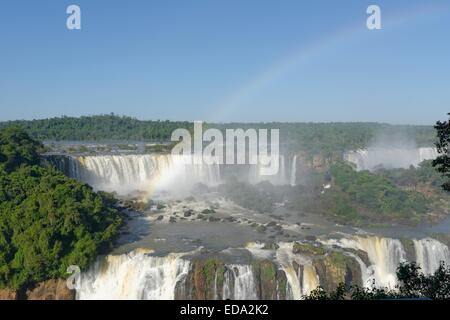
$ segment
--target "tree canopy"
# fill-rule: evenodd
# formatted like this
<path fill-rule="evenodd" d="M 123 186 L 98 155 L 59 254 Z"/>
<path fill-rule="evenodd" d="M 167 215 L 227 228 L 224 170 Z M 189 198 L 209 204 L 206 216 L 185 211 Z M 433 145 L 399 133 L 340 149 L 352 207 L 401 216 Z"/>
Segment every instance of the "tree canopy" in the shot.
<path fill-rule="evenodd" d="M 69 265 L 77 265 L 81 268 L 86 268 L 99 253 L 110 248 L 121 224 L 121 217 L 115 207 L 115 200 L 107 194 L 94 192 L 89 186 L 67 177 L 52 167 L 46 167 L 39 164 L 39 149 L 42 145 L 31 138 L 22 130 L 15 128 L 0 131 L 0 287 L 21 288 L 47 279 L 67 276 L 66 270 Z"/>
<path fill-rule="evenodd" d="M 435 128 L 437 131 L 438 141 L 436 145 L 440 154 L 441 154 L 438 158 L 434 160 L 433 164 L 446 180 L 442 185 L 444 190 L 450 191 L 450 119 L 444 122 L 438 121 L 436 124 Z"/>

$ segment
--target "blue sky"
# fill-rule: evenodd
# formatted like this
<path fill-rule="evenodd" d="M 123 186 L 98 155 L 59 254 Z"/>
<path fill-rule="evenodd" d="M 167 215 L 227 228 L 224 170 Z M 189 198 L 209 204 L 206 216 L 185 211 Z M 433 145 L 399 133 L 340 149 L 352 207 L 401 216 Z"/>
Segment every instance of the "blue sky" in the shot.
<path fill-rule="evenodd" d="M 0 120 L 44 118 L 65 115 L 75 116 L 113 112 L 148 119 L 226 121 L 296 121 L 300 122 L 357 121 L 373 121 L 393 123 L 430 124 L 445 118 L 450 109 L 450 1 L 378 0 L 313 1 L 287 0 L 128 0 L 46 0 L 40 1 L 2 0 L 0 7 Z M 70 31 L 66 29 L 66 6 L 78 3 L 82 12 L 82 30 Z M 370 31 L 366 28 L 366 9 L 369 4 L 378 4 L 382 11 L 382 30 Z"/>

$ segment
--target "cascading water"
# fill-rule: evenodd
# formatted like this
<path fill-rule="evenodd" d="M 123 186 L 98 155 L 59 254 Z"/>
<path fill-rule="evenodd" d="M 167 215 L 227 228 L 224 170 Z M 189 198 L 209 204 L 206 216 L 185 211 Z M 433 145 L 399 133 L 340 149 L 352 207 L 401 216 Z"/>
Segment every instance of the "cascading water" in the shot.
<path fill-rule="evenodd" d="M 280 265 L 282 269 L 285 273 L 288 285 L 286 298 L 290 300 L 299 300 L 303 296 L 308 294 L 319 286 L 319 278 L 314 268 L 308 260 L 299 255 L 293 254 L 293 243 L 278 243 L 279 247 L 276 252 L 276 260 Z M 296 264 L 297 268 L 293 265 Z"/>
<path fill-rule="evenodd" d="M 412 165 L 417 167 L 422 161 L 435 159 L 438 155 L 437 149 L 433 148 L 371 148 L 364 150 L 360 150 L 347 152 L 344 156 L 344 159 L 356 165 L 357 170 L 373 170 L 380 166 L 386 168 L 407 168 Z"/>
<path fill-rule="evenodd" d="M 284 155 L 279 155 L 279 169 L 277 173 L 273 175 L 261 175 L 262 168 L 261 164 L 254 165 L 250 165 L 249 178 L 249 183 L 258 183 L 262 181 L 268 181 L 275 185 L 285 185 L 290 183 L 289 178 L 287 175 L 285 163 L 285 159 Z"/>
<path fill-rule="evenodd" d="M 256 285 L 254 273 L 252 267 L 248 265 L 227 265 L 227 269 L 224 276 L 223 293 L 223 299 L 246 300 L 254 300 L 258 299 L 256 292 Z"/>
<path fill-rule="evenodd" d="M 85 273 L 81 277 L 81 288 L 77 290 L 77 299 L 84 300 L 110 300 L 114 299 L 125 300 L 130 299 L 134 300 L 138 299 L 149 300 L 172 300 L 175 296 L 175 288 L 179 282 L 184 281 L 189 271 L 190 264 L 188 260 L 184 260 L 180 254 L 171 254 L 165 257 L 159 257 L 151 256 L 140 250 L 118 256 L 109 256 L 101 258 Z"/>
<path fill-rule="evenodd" d="M 153 189 L 165 190 L 175 188 L 187 187 L 197 183 L 203 183 L 209 185 L 217 185 L 221 181 L 219 164 L 194 164 L 192 159 L 186 159 L 186 157 L 169 155 L 104 155 L 102 156 L 91 156 L 69 157 L 69 167 L 63 168 L 69 176 L 92 185 L 95 189 L 109 191 L 115 191 L 121 193 L 127 193 L 131 191 L 138 190 L 147 191 Z"/>
<path fill-rule="evenodd" d="M 365 268 L 361 267 L 361 272 L 365 278 L 363 279 L 363 284 L 370 287 L 373 284 L 378 287 L 394 288 L 397 283 L 396 272 L 398 265 L 402 262 L 406 261 L 406 253 L 400 240 L 373 236 L 365 237 L 356 236 L 351 238 L 344 238 L 337 240 L 322 241 L 326 244 L 339 246 L 343 248 L 347 248 L 366 252 L 370 261 L 370 265 Z M 361 266 L 362 261 L 358 261 Z"/>
<path fill-rule="evenodd" d="M 436 240 L 429 238 L 418 240 L 413 240 L 416 256 L 416 261 L 421 268 L 422 271 L 426 274 L 432 274 L 438 269 L 439 265 L 443 262 L 448 266 L 450 265 L 450 257 L 449 248 L 445 245 Z"/>
<path fill-rule="evenodd" d="M 291 165 L 290 180 L 290 184 L 291 186 L 295 186 L 296 184 L 296 173 L 297 159 L 297 155 L 294 155 L 292 161 Z"/>

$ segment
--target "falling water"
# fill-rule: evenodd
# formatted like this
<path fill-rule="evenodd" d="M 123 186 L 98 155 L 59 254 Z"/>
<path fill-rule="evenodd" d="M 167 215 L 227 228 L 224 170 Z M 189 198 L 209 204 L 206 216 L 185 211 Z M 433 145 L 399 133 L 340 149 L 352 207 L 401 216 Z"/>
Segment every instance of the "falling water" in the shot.
<path fill-rule="evenodd" d="M 436 240 L 429 238 L 418 240 L 414 240 L 414 245 L 416 256 L 416 261 L 421 268 L 422 271 L 426 274 L 431 274 L 435 272 L 438 268 L 441 262 L 444 262 L 447 266 L 450 265 L 450 259 L 449 248 L 445 245 Z"/>
<path fill-rule="evenodd" d="M 337 245 L 343 248 L 348 248 L 356 250 L 361 250 L 367 253 L 371 265 L 361 269 L 361 273 L 366 275 L 365 279 L 362 279 L 365 286 L 374 284 L 378 287 L 383 287 L 394 288 L 397 283 L 396 272 L 398 265 L 402 262 L 406 261 L 406 253 L 400 240 L 374 236 L 364 237 L 356 236 L 351 238 L 344 238 L 337 240 L 333 240 L 323 241 L 323 243 L 331 245 Z M 359 261 L 360 265 L 362 261 Z"/>
<path fill-rule="evenodd" d="M 138 299 L 147 300 L 172 300 L 175 296 L 175 288 L 179 282 L 184 281 L 189 271 L 190 264 L 189 261 L 182 259 L 180 254 L 171 254 L 165 257 L 159 257 L 151 256 L 141 250 L 137 250 L 124 255 L 116 256 L 110 255 L 99 259 L 86 273 L 82 274 L 81 281 L 81 287 L 77 292 L 77 299 L 84 300 L 134 300 Z"/>
<path fill-rule="evenodd" d="M 293 243 L 278 243 L 279 247 L 276 253 L 276 259 L 285 273 L 288 284 L 287 293 L 287 299 L 299 300 L 303 296 L 308 294 L 319 286 L 319 278 L 314 267 L 312 266 L 311 261 L 297 254 L 293 254 Z M 300 268 L 294 267 L 294 263 Z"/>
<path fill-rule="evenodd" d="M 157 188 L 163 190 L 171 190 L 175 188 L 187 187 L 200 182 L 209 185 L 217 185 L 221 182 L 219 164 L 194 164 L 192 159 L 181 156 L 165 155 L 104 155 L 102 156 L 91 156 L 69 157 L 69 164 L 68 168 L 63 168 L 69 176 L 92 185 L 95 189 L 109 191 L 115 191 L 121 193 L 127 193 L 131 191 L 138 190 L 146 191 L 152 188 Z"/>
<path fill-rule="evenodd" d="M 438 155 L 437 149 L 433 148 L 408 148 L 410 149 L 402 148 L 371 148 L 364 150 L 350 151 L 344 155 L 344 159 L 355 164 L 358 170 L 373 170 L 380 166 L 387 168 L 407 168 L 412 165 L 417 167 L 422 161 L 435 159 Z"/>
<path fill-rule="evenodd" d="M 224 276 L 223 299 L 246 300 L 254 300 L 258 299 L 256 291 L 256 286 L 254 274 L 252 266 L 246 265 L 227 265 L 227 269 Z"/>
<path fill-rule="evenodd" d="M 294 155 L 292 161 L 291 165 L 290 180 L 290 184 L 291 186 L 295 186 L 296 184 L 296 171 L 297 159 L 297 155 Z"/>

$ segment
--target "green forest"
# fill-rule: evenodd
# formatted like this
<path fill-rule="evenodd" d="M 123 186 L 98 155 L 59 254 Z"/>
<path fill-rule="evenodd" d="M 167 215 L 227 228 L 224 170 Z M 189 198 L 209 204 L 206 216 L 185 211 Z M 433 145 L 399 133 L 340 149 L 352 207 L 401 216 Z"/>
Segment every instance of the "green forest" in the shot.
<path fill-rule="evenodd" d="M 111 248 L 122 221 L 119 211 L 115 207 L 115 201 L 110 195 L 103 193 L 95 193 L 89 186 L 67 177 L 52 167 L 46 167 L 40 164 L 39 152 L 42 148 L 42 144 L 31 138 L 23 130 L 12 127 L 0 131 L 0 288 L 6 287 L 20 289 L 51 278 L 66 277 L 66 268 L 71 265 L 76 265 L 83 269 L 91 263 L 98 254 Z"/>
<path fill-rule="evenodd" d="M 222 130 L 240 128 L 246 129 L 250 128 L 257 129 L 279 129 L 282 148 L 325 153 L 341 152 L 351 149 L 363 148 L 374 142 L 380 137 L 389 137 L 389 142 L 396 138 L 401 141 L 408 140 L 412 141 L 419 146 L 429 146 L 434 144 L 436 135 L 433 126 L 394 125 L 375 123 L 289 123 L 272 122 L 268 123 L 235 123 L 217 124 L 211 123 L 205 124 L 204 129 L 209 127 Z M 170 141 L 171 133 L 178 128 L 193 129 L 193 122 L 180 121 L 140 120 L 125 116 L 110 114 L 78 117 L 65 117 L 26 121 L 16 121 L 0 122 L 0 128 L 11 126 L 20 126 L 33 138 L 43 141 L 47 140 L 60 141 L 66 140 L 89 141 L 99 141 L 106 140 L 166 142 Z"/>

